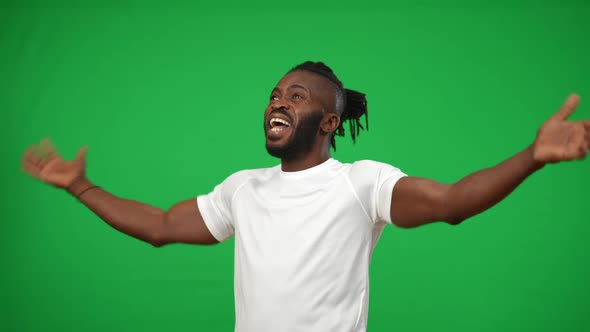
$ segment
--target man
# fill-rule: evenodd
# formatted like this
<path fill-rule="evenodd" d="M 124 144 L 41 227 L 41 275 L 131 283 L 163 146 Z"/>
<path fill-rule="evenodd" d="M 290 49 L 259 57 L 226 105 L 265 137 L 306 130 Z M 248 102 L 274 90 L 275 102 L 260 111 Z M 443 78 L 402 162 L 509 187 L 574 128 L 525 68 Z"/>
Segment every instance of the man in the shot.
<path fill-rule="evenodd" d="M 235 235 L 235 275 L 236 331 L 366 331 L 369 288 L 368 269 L 373 250 L 386 223 L 409 228 L 441 220 L 454 225 L 493 206 L 507 195 L 528 176 L 546 164 L 583 158 L 590 148 L 590 121 L 568 122 L 567 117 L 574 111 L 579 99 L 576 95 L 570 96 L 560 110 L 541 127 L 533 144 L 501 164 L 472 174 L 453 184 L 442 184 L 432 180 L 407 176 L 395 167 L 370 160 L 344 164 L 330 158 L 330 147 L 336 147 L 335 135 L 344 135 L 343 121 L 349 121 L 353 140 L 363 127 L 359 118 L 368 113 L 363 93 L 345 89 L 330 68 L 321 63 L 305 62 L 287 73 L 272 91 L 264 116 L 266 147 L 270 154 L 281 159 L 281 165 L 272 168 L 242 171 L 230 176 L 210 193 L 177 204 L 167 211 L 134 201 L 119 198 L 92 184 L 85 175 L 85 148 L 80 149 L 74 161 L 64 161 L 47 140 L 26 151 L 23 160 L 23 170 L 42 181 L 67 190 L 112 227 L 158 247 L 170 243 L 214 244 Z"/>

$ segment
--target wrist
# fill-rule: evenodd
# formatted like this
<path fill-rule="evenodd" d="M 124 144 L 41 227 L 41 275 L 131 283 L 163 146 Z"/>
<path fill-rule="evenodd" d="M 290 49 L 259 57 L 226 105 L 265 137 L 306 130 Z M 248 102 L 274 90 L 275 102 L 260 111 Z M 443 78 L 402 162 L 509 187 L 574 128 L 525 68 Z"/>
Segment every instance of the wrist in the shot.
<path fill-rule="evenodd" d="M 83 176 L 76 178 L 69 186 L 65 188 L 68 193 L 75 197 L 78 197 L 81 192 L 90 187 L 94 185 L 84 176 Z"/>
<path fill-rule="evenodd" d="M 546 163 L 547 162 L 542 161 L 538 159 L 535 153 L 535 144 L 532 144 L 525 150 L 529 160 L 530 160 L 533 170 L 534 171 L 538 170 L 544 167 Z"/>

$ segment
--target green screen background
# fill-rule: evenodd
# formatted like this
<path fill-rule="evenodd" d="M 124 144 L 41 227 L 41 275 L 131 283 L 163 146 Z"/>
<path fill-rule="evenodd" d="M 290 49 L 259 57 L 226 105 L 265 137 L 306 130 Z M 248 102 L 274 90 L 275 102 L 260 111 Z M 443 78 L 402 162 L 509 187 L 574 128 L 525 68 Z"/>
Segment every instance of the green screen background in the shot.
<path fill-rule="evenodd" d="M 211 247 L 172 245 L 158 249 L 114 231 L 66 193 L 31 179 L 20 171 L 20 157 L 27 146 L 48 135 L 68 159 L 80 146 L 88 144 L 88 174 L 91 180 L 116 194 L 166 208 L 179 201 L 207 192 L 234 171 L 276 165 L 263 148 L 262 114 L 273 86 L 289 68 L 305 60 L 326 61 L 348 87 L 368 94 L 371 131 L 363 132 L 354 146 L 348 137 L 338 140 L 338 151 L 332 155 L 345 163 L 368 158 L 392 164 L 411 174 L 450 183 L 473 171 L 493 165 L 530 145 L 540 124 L 556 111 L 569 93 L 578 92 L 584 100 L 573 119 L 590 118 L 590 65 L 590 4 L 584 1 L 468 2 L 330 2 L 309 1 L 241 3 L 237 1 L 160 3 L 127 0 L 107 2 L 2 2 L 0 9 L 0 95 L 2 154 L 1 295 L 1 324 L 4 331 L 232 331 L 234 322 L 233 283 L 233 240 Z M 455 227 L 439 223 L 411 230 L 387 227 L 377 247 L 372 261 L 369 331 L 590 331 L 589 161 L 546 166 L 496 207 Z"/>

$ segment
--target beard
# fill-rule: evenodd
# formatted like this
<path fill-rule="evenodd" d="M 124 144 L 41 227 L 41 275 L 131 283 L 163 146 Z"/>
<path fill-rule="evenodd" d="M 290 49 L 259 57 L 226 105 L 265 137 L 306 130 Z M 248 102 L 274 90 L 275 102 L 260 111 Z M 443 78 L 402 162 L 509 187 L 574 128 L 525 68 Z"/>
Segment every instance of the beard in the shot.
<path fill-rule="evenodd" d="M 284 144 L 277 146 L 270 146 L 266 144 L 267 151 L 271 156 L 286 160 L 291 160 L 304 155 L 310 152 L 316 139 L 316 135 L 319 129 L 319 126 L 324 114 L 318 112 L 301 119 L 297 127 L 293 128 L 294 131 L 291 138 Z"/>

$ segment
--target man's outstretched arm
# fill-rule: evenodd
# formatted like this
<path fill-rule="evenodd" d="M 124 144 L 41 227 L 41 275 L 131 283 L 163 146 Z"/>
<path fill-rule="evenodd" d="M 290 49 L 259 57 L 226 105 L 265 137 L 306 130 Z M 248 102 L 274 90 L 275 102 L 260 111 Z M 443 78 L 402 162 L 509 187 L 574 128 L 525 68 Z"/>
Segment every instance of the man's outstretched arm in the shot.
<path fill-rule="evenodd" d="M 572 95 L 566 101 L 560 110 L 555 114 L 540 128 L 534 144 L 507 160 L 493 167 L 476 172 L 453 184 L 442 184 L 429 179 L 410 177 L 400 179 L 393 189 L 391 205 L 391 216 L 393 223 L 401 227 L 410 228 L 437 221 L 443 221 L 453 224 L 457 224 L 470 217 L 489 209 L 508 195 L 531 174 L 546 164 L 583 158 L 590 148 L 590 120 L 573 122 L 567 121 L 567 117 L 574 111 L 579 101 L 578 95 Z"/>
<path fill-rule="evenodd" d="M 76 197 L 99 217 L 112 227 L 124 233 L 158 247 L 170 243 L 178 242 L 200 244 L 213 244 L 218 242 L 208 230 L 199 211 L 196 199 L 186 200 L 175 205 L 167 211 L 136 201 L 120 198 L 100 188 L 94 186 L 85 176 L 85 148 L 80 149 L 75 160 L 69 161 L 63 160 L 48 140 L 43 140 L 40 145 L 29 148 L 24 154 L 22 164 L 23 170 L 32 176 L 44 182 L 66 190 Z"/>

